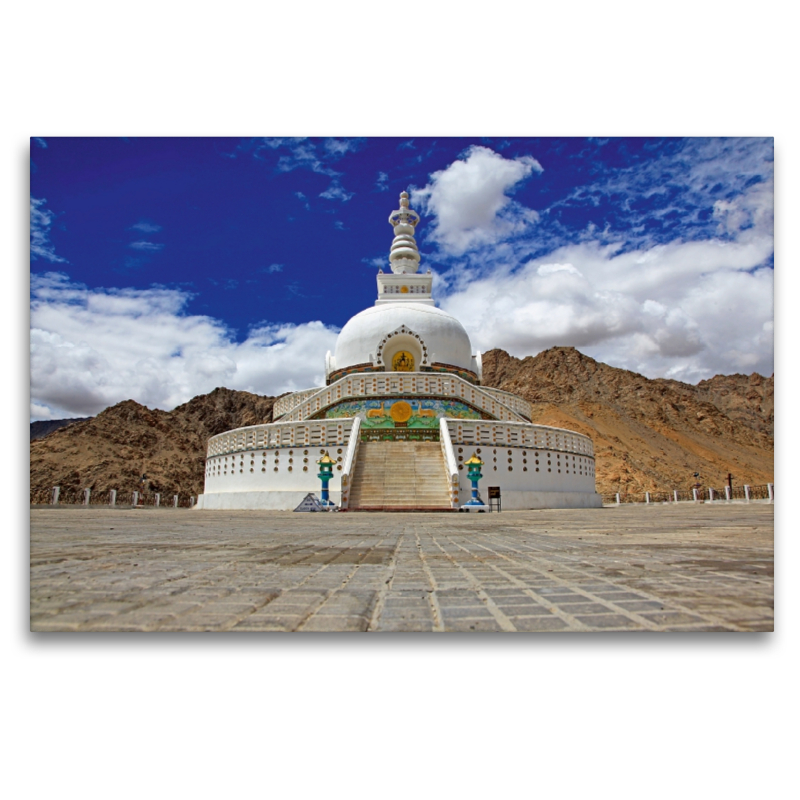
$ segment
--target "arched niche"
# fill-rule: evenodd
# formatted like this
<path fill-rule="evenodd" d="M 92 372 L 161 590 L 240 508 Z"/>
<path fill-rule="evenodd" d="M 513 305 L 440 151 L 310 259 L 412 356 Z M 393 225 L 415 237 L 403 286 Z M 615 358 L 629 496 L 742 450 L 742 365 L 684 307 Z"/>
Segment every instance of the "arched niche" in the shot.
<path fill-rule="evenodd" d="M 432 355 L 428 351 L 427 347 L 421 337 L 410 329 L 402 326 L 382 339 L 377 348 L 376 365 L 381 366 L 387 371 L 420 371 L 422 366 L 428 366 Z"/>

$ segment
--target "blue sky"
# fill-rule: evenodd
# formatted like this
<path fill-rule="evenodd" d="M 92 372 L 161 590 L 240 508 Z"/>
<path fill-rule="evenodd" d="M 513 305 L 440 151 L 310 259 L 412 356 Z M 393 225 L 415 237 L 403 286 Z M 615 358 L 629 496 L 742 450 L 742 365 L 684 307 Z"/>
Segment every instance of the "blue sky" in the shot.
<path fill-rule="evenodd" d="M 571 345 L 614 366 L 694 382 L 720 372 L 773 373 L 773 148 L 772 139 L 588 138 L 259 138 L 36 138 L 31 139 L 31 419 L 93 414 L 129 396 L 152 407 L 169 408 L 219 386 L 273 394 L 321 383 L 325 350 L 334 348 L 336 332 L 351 316 L 375 302 L 375 271 L 386 264 L 392 233 L 387 218 L 405 189 L 422 218 L 417 234 L 424 265 L 434 271 L 437 303 L 464 322 L 478 350 L 501 347 L 518 356 L 532 355 L 552 345 Z"/>

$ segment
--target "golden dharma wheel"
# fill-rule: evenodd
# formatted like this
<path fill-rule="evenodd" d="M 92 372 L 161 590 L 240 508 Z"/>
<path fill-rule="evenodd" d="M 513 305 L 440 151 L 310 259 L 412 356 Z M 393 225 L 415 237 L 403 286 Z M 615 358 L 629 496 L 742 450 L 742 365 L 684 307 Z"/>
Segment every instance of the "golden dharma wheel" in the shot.
<path fill-rule="evenodd" d="M 402 401 L 398 401 L 393 404 L 390 409 L 390 417 L 397 423 L 405 423 L 412 417 L 412 408 L 409 403 Z"/>

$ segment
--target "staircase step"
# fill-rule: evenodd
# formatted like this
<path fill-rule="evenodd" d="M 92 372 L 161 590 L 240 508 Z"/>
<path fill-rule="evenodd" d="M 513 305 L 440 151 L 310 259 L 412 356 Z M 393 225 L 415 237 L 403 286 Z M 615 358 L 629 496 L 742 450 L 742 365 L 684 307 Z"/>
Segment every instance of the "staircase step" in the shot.
<path fill-rule="evenodd" d="M 359 449 L 351 484 L 349 507 L 354 510 L 408 509 L 425 510 L 450 510 L 449 492 L 441 447 L 438 442 L 361 442 Z"/>

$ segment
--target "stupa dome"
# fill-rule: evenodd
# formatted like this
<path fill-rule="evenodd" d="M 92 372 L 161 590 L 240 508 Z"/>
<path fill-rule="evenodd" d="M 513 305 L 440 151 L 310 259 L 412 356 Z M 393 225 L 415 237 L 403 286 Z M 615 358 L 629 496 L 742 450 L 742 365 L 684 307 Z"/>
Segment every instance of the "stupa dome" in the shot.
<path fill-rule="evenodd" d="M 340 332 L 330 368 L 337 371 L 358 365 L 374 364 L 392 372 L 396 368 L 392 366 L 395 355 L 401 351 L 410 354 L 414 360 L 409 371 L 419 371 L 420 367 L 437 364 L 469 370 L 475 369 L 469 335 L 458 320 L 435 306 L 419 303 L 405 302 L 374 306 L 363 311 L 351 318 Z"/>

